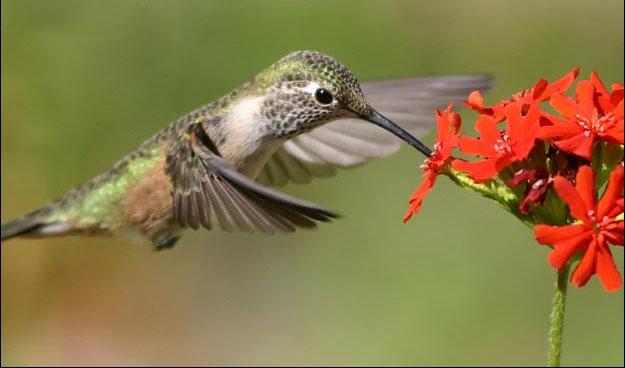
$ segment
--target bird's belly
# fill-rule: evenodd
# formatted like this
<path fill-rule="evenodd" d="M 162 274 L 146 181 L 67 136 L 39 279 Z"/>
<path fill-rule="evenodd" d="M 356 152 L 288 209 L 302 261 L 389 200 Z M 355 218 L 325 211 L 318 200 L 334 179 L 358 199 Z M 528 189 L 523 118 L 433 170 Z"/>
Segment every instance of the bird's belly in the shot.
<path fill-rule="evenodd" d="M 122 214 L 127 226 L 134 229 L 151 238 L 166 230 L 171 226 L 172 212 L 172 185 L 170 180 L 164 171 L 165 160 L 164 156 L 142 179 L 131 185 L 122 204 Z"/>

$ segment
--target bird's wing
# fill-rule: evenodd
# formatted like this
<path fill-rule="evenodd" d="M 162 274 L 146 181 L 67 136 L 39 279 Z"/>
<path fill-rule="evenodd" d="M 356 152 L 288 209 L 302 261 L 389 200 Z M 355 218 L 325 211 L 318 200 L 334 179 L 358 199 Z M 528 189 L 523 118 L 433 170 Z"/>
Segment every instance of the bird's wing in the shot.
<path fill-rule="evenodd" d="M 239 173 L 220 157 L 214 146 L 199 125 L 192 125 L 188 133 L 181 137 L 168 153 L 166 164 L 166 173 L 170 176 L 173 186 L 173 218 L 182 227 L 190 227 L 196 230 L 200 226 L 210 229 L 215 221 L 223 229 L 229 232 L 236 229 L 248 232 L 274 233 L 279 232 L 292 232 L 298 227 L 311 228 L 316 226 L 316 221 L 327 222 L 338 215 L 315 204 L 292 197 L 261 185 Z"/>
<path fill-rule="evenodd" d="M 290 181 L 297 183 L 307 183 L 314 177 L 325 177 L 334 175 L 337 168 L 347 168 L 356 166 L 376 157 L 384 157 L 396 152 L 400 145 L 399 139 L 387 131 L 364 120 L 350 118 L 337 120 L 288 140 L 268 161 L 256 180 L 267 185 L 283 185 Z M 445 106 L 451 102 L 458 102 L 467 96 L 473 90 L 486 90 L 491 86 L 492 78 L 487 75 L 465 75 L 391 80 L 362 83 L 361 87 L 365 97 L 372 107 L 417 137 L 423 137 L 434 125 L 434 110 Z"/>

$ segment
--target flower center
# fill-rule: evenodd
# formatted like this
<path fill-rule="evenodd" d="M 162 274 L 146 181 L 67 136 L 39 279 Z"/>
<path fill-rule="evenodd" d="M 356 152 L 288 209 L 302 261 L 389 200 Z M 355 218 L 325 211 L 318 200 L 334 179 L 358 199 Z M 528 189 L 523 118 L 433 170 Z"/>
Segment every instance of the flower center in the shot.
<path fill-rule="evenodd" d="M 596 227 L 597 227 L 599 231 L 609 231 L 614 230 L 618 225 L 618 221 L 617 220 L 606 215 L 600 220 L 602 221 L 595 226 Z"/>
<path fill-rule="evenodd" d="M 592 222 L 592 229 L 595 234 L 601 234 L 599 233 L 614 231 L 617 227 L 619 222 L 614 218 L 609 217 L 608 215 L 604 215 L 601 219 L 597 219 L 596 213 L 594 210 L 590 210 L 586 213 Z"/>
<path fill-rule="evenodd" d="M 589 210 L 587 213 L 588 216 L 592 222 L 597 223 L 597 220 L 595 215 L 595 211 L 593 210 Z"/>
<path fill-rule="evenodd" d="M 438 171 L 442 165 L 444 165 L 446 158 L 442 152 L 443 146 L 441 142 L 436 142 L 433 147 L 434 148 L 433 152 L 430 157 L 424 160 L 424 163 L 420 167 L 423 169 L 429 169 L 433 171 Z"/>
<path fill-rule="evenodd" d="M 585 116 L 581 114 L 576 114 L 576 122 L 581 128 L 585 130 L 584 135 L 588 137 L 593 134 L 599 134 L 604 132 L 605 130 L 616 122 L 616 118 L 614 116 L 611 112 L 603 116 L 599 116 L 595 109 L 591 117 Z"/>
<path fill-rule="evenodd" d="M 441 165 L 442 158 L 439 152 L 435 151 L 433 155 L 425 160 L 422 166 L 420 167 L 423 169 L 427 169 L 435 171 L 437 171 Z"/>
<path fill-rule="evenodd" d="M 508 154 L 512 152 L 512 149 L 510 143 L 510 138 L 507 134 L 503 133 L 502 132 L 501 137 L 501 138 L 497 140 L 493 146 L 496 152 L 503 154 Z"/>

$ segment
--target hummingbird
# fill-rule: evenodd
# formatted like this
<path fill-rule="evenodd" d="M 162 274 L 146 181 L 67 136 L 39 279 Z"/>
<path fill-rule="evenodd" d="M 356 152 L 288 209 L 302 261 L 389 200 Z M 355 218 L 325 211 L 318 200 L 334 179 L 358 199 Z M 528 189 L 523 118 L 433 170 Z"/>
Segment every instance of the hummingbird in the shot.
<path fill-rule="evenodd" d="M 309 183 L 312 178 L 333 176 L 338 169 L 357 166 L 373 158 L 387 156 L 397 151 L 401 139 L 429 158 L 431 150 L 413 135 L 422 136 L 433 126 L 432 112 L 435 108 L 461 98 L 473 90 L 484 90 L 490 86 L 491 78 L 486 75 L 427 77 L 359 83 L 353 73 L 338 60 L 318 51 L 296 51 L 285 56 L 230 93 L 175 120 L 117 162 L 110 169 L 45 206 L 1 226 L 1 241 L 16 237 L 42 237 L 72 235 L 89 235 L 108 236 L 131 230 L 148 238 L 157 250 L 171 248 L 181 236 L 181 230 L 219 227 L 228 232 L 235 230 L 268 234 L 292 232 L 299 228 L 315 228 L 318 222 L 327 222 L 338 217 L 336 213 L 316 204 L 296 198 L 271 188 L 289 183 Z"/>

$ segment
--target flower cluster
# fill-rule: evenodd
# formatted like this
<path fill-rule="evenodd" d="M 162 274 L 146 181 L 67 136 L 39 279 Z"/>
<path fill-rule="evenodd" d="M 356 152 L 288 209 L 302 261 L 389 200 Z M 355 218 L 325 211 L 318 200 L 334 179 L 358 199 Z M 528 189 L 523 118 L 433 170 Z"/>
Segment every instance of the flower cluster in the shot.
<path fill-rule="evenodd" d="M 439 175 L 445 175 L 461 186 L 475 191 L 497 201 L 528 225 L 533 227 L 537 241 L 553 248 L 548 258 L 550 265 L 559 270 L 570 262 L 580 260 L 571 276 L 573 284 L 582 286 L 596 273 L 607 291 L 618 291 L 623 281 L 614 263 L 609 244 L 623 247 L 623 176 L 624 121 L 623 116 L 623 84 L 613 84 L 609 91 L 594 71 L 588 79 L 577 81 L 573 97 L 565 95 L 579 74 L 577 67 L 552 84 L 541 78 L 532 88 L 517 93 L 493 106 L 485 106 L 483 96 L 477 91 L 471 93 L 464 104 L 479 114 L 475 124 L 478 137 L 464 136 L 460 130 L 460 116 L 450 106 L 442 112 L 436 112 L 438 134 L 432 155 L 423 164 L 424 180 L 409 200 L 409 208 L 404 217 L 405 222 L 420 210 L 424 198 L 431 190 Z M 451 156 L 455 148 L 463 154 L 462 158 Z M 553 114 L 545 110 L 547 103 L 551 106 Z"/>

